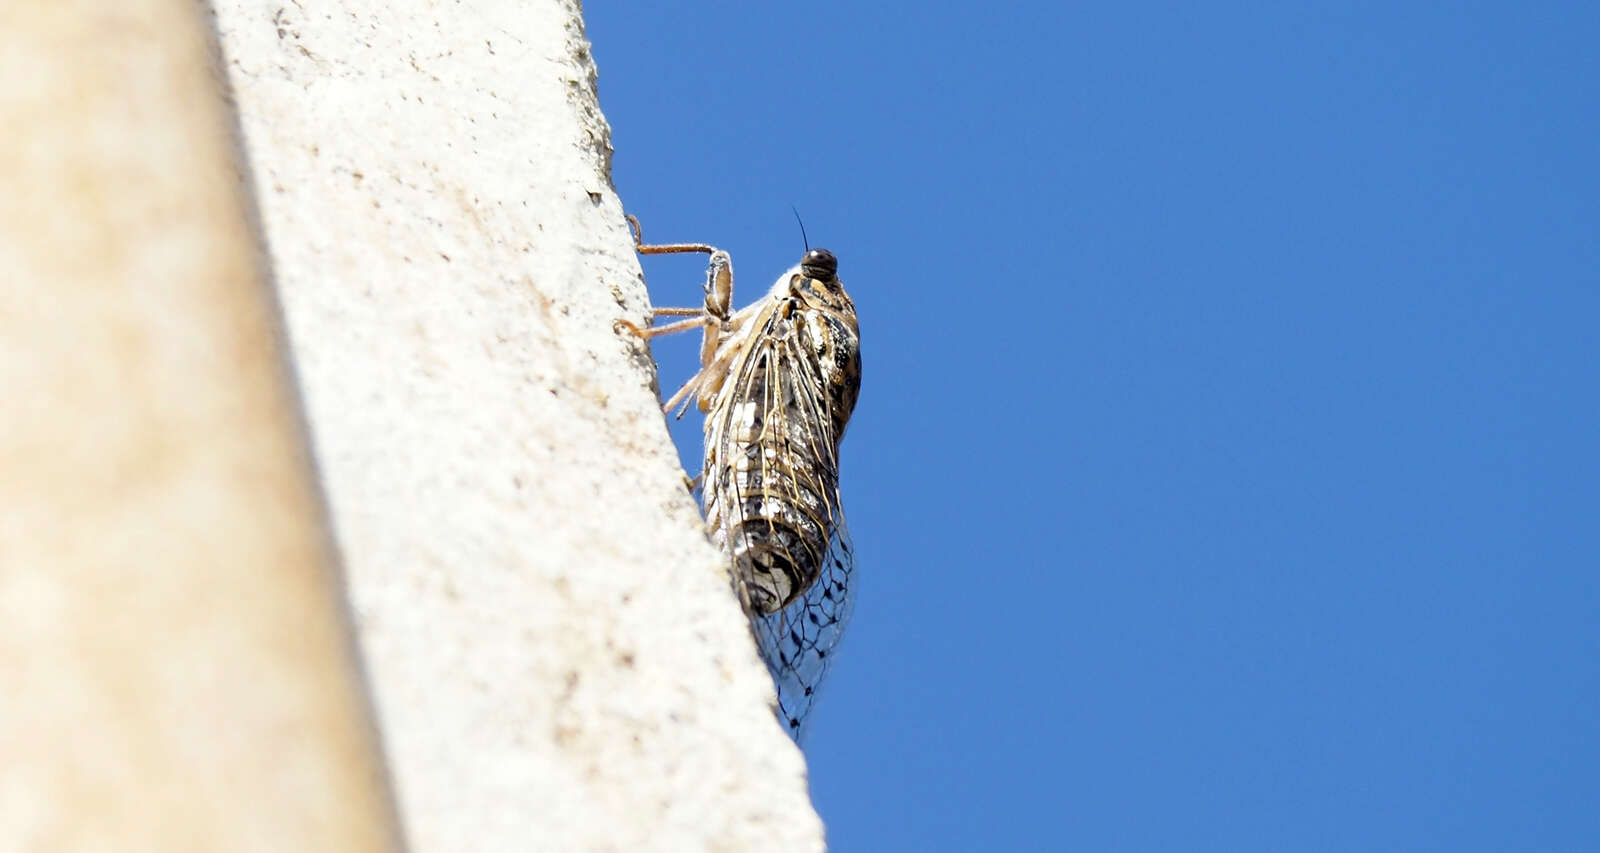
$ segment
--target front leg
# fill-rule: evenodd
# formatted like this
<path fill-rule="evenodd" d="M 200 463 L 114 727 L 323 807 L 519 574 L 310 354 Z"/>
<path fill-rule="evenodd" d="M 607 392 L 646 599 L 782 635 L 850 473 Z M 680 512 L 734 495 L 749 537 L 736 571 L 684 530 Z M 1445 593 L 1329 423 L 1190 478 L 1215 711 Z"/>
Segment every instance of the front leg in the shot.
<path fill-rule="evenodd" d="M 707 244 L 687 243 L 649 245 L 642 242 L 642 229 L 636 217 L 627 217 L 637 252 L 642 255 L 688 253 L 704 253 L 709 255 L 702 308 L 657 308 L 652 310 L 652 319 L 660 317 L 688 317 L 662 326 L 642 328 L 626 320 L 619 320 L 617 324 L 644 340 L 700 328 L 703 332 L 699 371 L 672 395 L 662 409 L 669 413 L 691 393 L 697 391 L 698 410 L 708 412 L 727 369 L 726 359 L 717 359 L 718 347 L 735 324 L 732 318 L 733 274 L 730 254 Z"/>
<path fill-rule="evenodd" d="M 725 335 L 732 316 L 733 274 L 730 254 L 707 244 L 690 243 L 645 245 L 642 240 L 642 229 L 636 217 L 628 214 L 627 218 L 637 251 L 642 255 L 685 253 L 704 253 L 710 255 L 704 287 L 704 308 L 660 308 L 652 310 L 652 319 L 664 316 L 679 316 L 692 318 L 660 326 L 643 329 L 625 320 L 618 323 L 641 338 L 647 340 L 664 335 L 703 328 L 703 335 L 700 359 L 701 371 L 673 396 L 665 409 L 669 410 L 695 384 L 698 378 L 713 366 L 718 348 Z M 703 398 L 699 406 L 704 412 L 708 404 Z"/>
<path fill-rule="evenodd" d="M 647 340 L 666 335 L 687 331 L 717 323 L 716 319 L 705 315 L 696 309 L 692 312 L 697 315 L 691 319 L 670 323 L 664 326 L 653 326 L 642 328 L 625 319 L 618 319 L 616 323 L 642 339 Z M 656 316 L 668 315 L 680 311 L 688 311 L 692 309 L 662 309 L 656 312 Z"/>

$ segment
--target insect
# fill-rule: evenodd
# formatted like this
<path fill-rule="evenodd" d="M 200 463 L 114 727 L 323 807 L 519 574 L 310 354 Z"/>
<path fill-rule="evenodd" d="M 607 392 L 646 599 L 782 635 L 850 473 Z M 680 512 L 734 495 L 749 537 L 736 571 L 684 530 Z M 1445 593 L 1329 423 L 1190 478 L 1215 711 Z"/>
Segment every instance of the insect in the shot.
<path fill-rule="evenodd" d="M 699 482 L 709 537 L 728 557 L 734 587 L 777 688 L 778 716 L 798 742 L 853 607 L 855 557 L 839 495 L 838 445 L 858 397 L 860 378 L 859 328 L 854 305 L 837 276 L 837 259 L 829 250 L 808 248 L 799 263 L 780 276 L 764 298 L 738 311 L 732 311 L 733 271 L 728 253 L 706 244 L 644 245 L 637 219 L 629 217 L 639 254 L 705 253 L 709 260 L 701 308 L 655 308 L 652 316 L 688 318 L 642 329 L 623 320 L 619 323 L 643 339 L 701 328 L 700 370 L 662 406 L 683 416 L 692 399 L 704 415 L 705 459 Z"/>

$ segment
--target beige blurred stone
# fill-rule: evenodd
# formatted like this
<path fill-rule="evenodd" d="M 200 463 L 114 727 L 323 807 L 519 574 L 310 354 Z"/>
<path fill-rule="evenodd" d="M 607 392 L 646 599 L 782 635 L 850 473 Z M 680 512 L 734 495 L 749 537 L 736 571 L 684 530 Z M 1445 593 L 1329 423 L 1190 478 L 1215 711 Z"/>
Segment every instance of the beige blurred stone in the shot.
<path fill-rule="evenodd" d="M 341 604 L 340 587 L 267 288 L 232 157 L 225 110 L 208 67 L 201 14 L 188 0 L 129 0 L 117 3 L 11 2 L 0 9 L 0 432 L 0 849 L 26 851 L 385 850 L 396 846 L 395 825 Z"/>

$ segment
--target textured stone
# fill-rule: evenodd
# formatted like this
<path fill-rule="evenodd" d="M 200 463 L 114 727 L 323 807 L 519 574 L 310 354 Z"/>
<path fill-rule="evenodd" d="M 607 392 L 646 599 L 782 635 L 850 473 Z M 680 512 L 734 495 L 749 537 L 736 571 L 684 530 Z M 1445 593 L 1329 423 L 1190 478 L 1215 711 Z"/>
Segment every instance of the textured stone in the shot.
<path fill-rule="evenodd" d="M 821 827 L 806 794 L 803 759 L 768 710 L 772 690 L 717 555 L 706 541 L 656 403 L 647 347 L 612 327 L 619 316 L 642 322 L 648 302 L 619 201 L 609 182 L 609 131 L 597 105 L 594 70 L 576 2 L 306 4 L 225 0 L 214 5 L 227 78 L 237 104 L 252 184 L 288 326 L 311 434 L 409 839 L 416 850 L 813 850 L 822 847 Z"/>

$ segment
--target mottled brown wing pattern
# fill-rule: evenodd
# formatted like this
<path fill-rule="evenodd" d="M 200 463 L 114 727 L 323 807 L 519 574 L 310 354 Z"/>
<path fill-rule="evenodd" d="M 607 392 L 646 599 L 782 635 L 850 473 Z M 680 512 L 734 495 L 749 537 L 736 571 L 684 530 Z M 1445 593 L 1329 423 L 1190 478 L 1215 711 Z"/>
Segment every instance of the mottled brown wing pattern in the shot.
<path fill-rule="evenodd" d="M 808 250 L 801 263 L 781 276 L 763 300 L 731 314 L 732 266 L 726 253 L 704 244 L 642 245 L 640 253 L 703 252 L 710 255 L 704 309 L 657 309 L 655 316 L 687 316 L 692 318 L 647 330 L 624 324 L 643 337 L 701 328 L 705 332 L 700 371 L 666 404 L 668 410 L 692 392 L 706 416 L 702 497 L 711 540 L 729 556 L 733 585 L 776 686 L 779 718 L 799 741 L 849 617 L 855 590 L 854 554 L 838 492 L 838 447 L 860 388 L 859 332 L 854 306 L 837 277 L 837 260 L 826 250 Z"/>
<path fill-rule="evenodd" d="M 707 418 L 703 498 L 713 542 L 730 555 L 738 591 L 764 659 L 776 681 L 780 718 L 798 740 L 854 605 L 854 556 L 838 490 L 838 444 L 859 387 L 859 351 L 853 308 L 845 315 L 833 305 L 813 304 L 804 292 L 820 282 L 798 273 L 795 294 L 775 294 L 744 334 L 748 337 Z"/>

